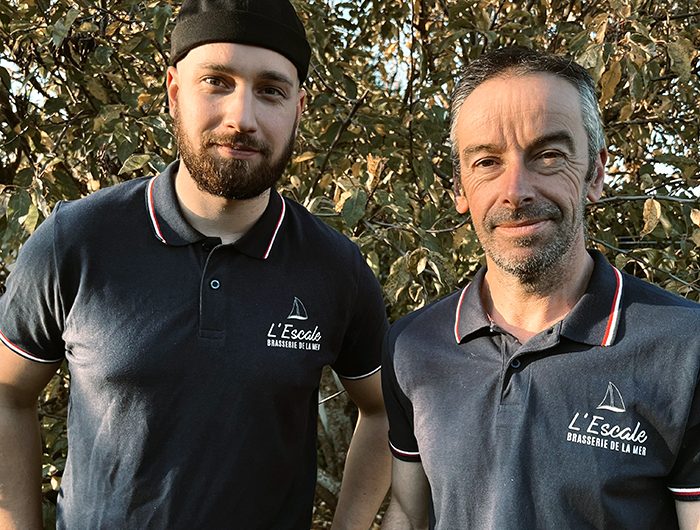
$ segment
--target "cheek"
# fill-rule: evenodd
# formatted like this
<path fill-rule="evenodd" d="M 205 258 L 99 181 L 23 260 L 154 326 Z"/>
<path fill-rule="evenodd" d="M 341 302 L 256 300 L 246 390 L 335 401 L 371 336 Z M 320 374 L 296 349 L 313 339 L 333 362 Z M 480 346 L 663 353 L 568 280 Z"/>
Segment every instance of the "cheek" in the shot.
<path fill-rule="evenodd" d="M 291 112 L 286 109 L 283 112 L 278 109 L 272 111 L 265 109 L 262 113 L 258 114 L 257 122 L 264 135 L 275 143 L 279 147 L 286 145 L 296 126 L 297 121 L 295 112 Z"/>
<path fill-rule="evenodd" d="M 547 183 L 541 187 L 543 195 L 559 202 L 566 206 L 578 207 L 587 185 L 585 181 L 587 170 L 587 163 L 570 163 L 565 164 L 560 170 L 550 176 L 542 177 Z"/>

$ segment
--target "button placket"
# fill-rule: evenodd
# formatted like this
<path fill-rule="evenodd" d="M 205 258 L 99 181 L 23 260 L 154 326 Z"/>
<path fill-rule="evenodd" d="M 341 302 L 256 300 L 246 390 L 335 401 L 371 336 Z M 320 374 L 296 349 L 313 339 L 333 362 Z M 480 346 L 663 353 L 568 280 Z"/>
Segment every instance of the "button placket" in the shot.
<path fill-rule="evenodd" d="M 225 334 L 225 320 L 228 313 L 227 308 L 228 301 L 226 296 L 224 284 L 227 280 L 225 272 L 227 265 L 228 258 L 225 253 L 218 250 L 208 254 L 203 270 L 203 275 L 200 286 L 200 336 L 204 338 L 224 340 Z"/>

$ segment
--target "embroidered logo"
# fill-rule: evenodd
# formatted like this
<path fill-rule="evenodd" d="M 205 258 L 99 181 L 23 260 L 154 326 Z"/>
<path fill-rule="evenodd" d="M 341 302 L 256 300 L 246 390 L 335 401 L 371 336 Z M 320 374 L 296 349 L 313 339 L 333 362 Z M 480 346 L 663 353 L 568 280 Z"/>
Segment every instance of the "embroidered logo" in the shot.
<path fill-rule="evenodd" d="M 614 412 L 621 413 L 626 412 L 625 404 L 618 388 L 611 382 L 609 382 L 605 396 L 597 408 L 597 410 L 608 410 Z"/>
<path fill-rule="evenodd" d="M 566 432 L 566 442 L 575 443 L 645 457 L 647 452 L 646 443 L 648 439 L 647 433 L 638 421 L 633 425 L 627 418 L 627 411 L 620 389 L 613 383 L 609 381 L 602 400 L 595 410 L 599 411 L 607 411 L 608 415 L 603 412 L 598 413 L 576 411 L 573 415 Z M 609 413 L 615 413 L 611 417 Z"/>
<path fill-rule="evenodd" d="M 287 319 L 300 320 L 307 320 L 308 317 L 305 306 L 303 304 L 297 297 L 294 297 L 292 308 L 287 318 Z"/>
<path fill-rule="evenodd" d="M 293 298 L 291 310 L 285 321 L 271 323 L 267 335 L 267 346 L 270 347 L 303 350 L 320 350 L 322 335 L 318 325 L 308 324 L 302 324 L 310 319 L 306 308 L 300 299 L 296 296 Z M 299 324 L 287 322 L 290 320 L 295 321 L 299 321 Z"/>

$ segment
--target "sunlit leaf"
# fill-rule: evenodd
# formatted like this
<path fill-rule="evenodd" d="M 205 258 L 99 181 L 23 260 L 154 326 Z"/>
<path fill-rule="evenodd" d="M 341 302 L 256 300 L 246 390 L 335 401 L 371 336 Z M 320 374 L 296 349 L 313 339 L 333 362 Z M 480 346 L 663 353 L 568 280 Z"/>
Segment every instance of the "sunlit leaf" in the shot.
<path fill-rule="evenodd" d="M 610 68 L 603 73 L 600 82 L 602 89 L 601 99 L 600 101 L 601 105 L 607 103 L 615 94 L 621 79 L 622 73 L 622 68 L 620 62 L 614 61 L 610 66 Z"/>
<path fill-rule="evenodd" d="M 691 211 L 690 217 L 693 223 L 698 226 L 700 227 L 700 209 L 695 209 L 694 207 Z"/>
<path fill-rule="evenodd" d="M 130 173 L 143 168 L 147 164 L 148 164 L 152 157 L 151 155 L 143 154 L 133 154 L 126 160 L 119 171 L 119 175 L 120 174 Z"/>
<path fill-rule="evenodd" d="M 652 199 L 645 200 L 643 212 L 644 226 L 639 234 L 643 236 L 651 233 L 658 224 L 661 216 L 661 205 L 656 199 Z"/>
<path fill-rule="evenodd" d="M 667 49 L 669 56 L 671 59 L 671 67 L 682 79 L 686 79 L 690 77 L 692 70 L 692 61 L 693 51 L 695 48 L 691 42 L 684 38 L 680 38 L 674 42 L 667 43 Z"/>

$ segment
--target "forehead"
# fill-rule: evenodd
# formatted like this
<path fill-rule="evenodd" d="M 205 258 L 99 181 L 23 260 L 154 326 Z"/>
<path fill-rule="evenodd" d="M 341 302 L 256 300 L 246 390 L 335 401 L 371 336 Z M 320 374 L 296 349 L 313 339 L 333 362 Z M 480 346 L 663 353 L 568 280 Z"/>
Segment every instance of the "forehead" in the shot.
<path fill-rule="evenodd" d="M 279 53 L 266 48 L 235 43 L 218 42 L 200 45 L 194 48 L 182 59 L 177 64 L 178 70 L 183 69 L 187 71 L 191 71 L 216 65 L 233 71 L 240 75 L 254 77 L 263 72 L 276 72 L 287 77 L 291 80 L 297 80 L 297 69 L 291 61 Z"/>
<path fill-rule="evenodd" d="M 479 85 L 464 101 L 457 117 L 455 133 L 461 148 L 463 140 L 478 138 L 483 140 L 485 136 L 514 136 L 521 138 L 536 134 L 545 134 L 553 129 L 564 129 L 572 133 L 574 138 L 585 137 L 581 108 L 578 90 L 569 82 L 551 74 L 541 73 L 522 75 L 510 75 L 492 78 Z"/>

